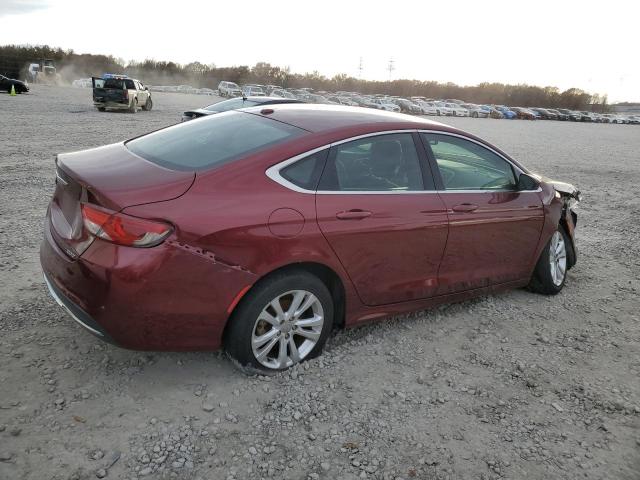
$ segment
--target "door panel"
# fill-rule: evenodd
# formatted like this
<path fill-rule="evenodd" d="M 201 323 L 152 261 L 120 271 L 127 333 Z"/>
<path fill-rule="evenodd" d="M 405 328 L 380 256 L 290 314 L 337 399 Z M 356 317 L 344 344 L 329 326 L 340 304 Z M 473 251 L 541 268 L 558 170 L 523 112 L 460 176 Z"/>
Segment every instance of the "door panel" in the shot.
<path fill-rule="evenodd" d="M 532 258 L 538 242 L 544 219 L 541 199 L 537 192 L 502 192 L 468 193 L 448 192 L 441 195 L 449 212 L 449 234 L 446 250 L 442 260 L 439 272 L 440 287 L 437 293 L 444 294 L 506 282 L 523 278 L 530 273 Z M 464 211 L 460 206 L 477 206 L 471 211 Z"/>
<path fill-rule="evenodd" d="M 435 294 L 438 286 L 437 278 L 439 265 L 447 239 L 447 218 L 445 206 L 438 194 L 425 192 L 420 194 L 381 194 L 377 195 L 357 194 L 317 194 L 316 201 L 318 222 L 323 233 L 348 273 L 363 303 L 370 305 L 377 305 L 425 298 Z M 352 211 L 365 213 L 355 218 L 339 219 L 338 215 L 348 215 Z"/>
<path fill-rule="evenodd" d="M 433 171 L 449 216 L 449 234 L 446 248 L 439 272 L 439 294 L 446 294 L 525 278 L 528 274 L 544 221 L 543 204 L 537 191 L 517 191 L 517 172 L 509 161 L 479 143 L 458 135 L 423 133 L 421 136 L 430 156 Z"/>
<path fill-rule="evenodd" d="M 140 106 L 146 105 L 147 93 L 143 88 L 139 82 L 138 82 L 136 86 L 138 90 L 137 95 L 138 95 L 139 103 Z"/>
<path fill-rule="evenodd" d="M 438 268 L 446 243 L 448 222 L 445 205 L 434 189 L 433 179 L 424 164 L 424 152 L 416 150 L 412 133 L 393 133 L 364 138 L 332 147 L 320 180 L 316 201 L 317 218 L 320 228 L 351 278 L 362 301 L 368 305 L 377 305 L 425 298 L 436 293 Z"/>

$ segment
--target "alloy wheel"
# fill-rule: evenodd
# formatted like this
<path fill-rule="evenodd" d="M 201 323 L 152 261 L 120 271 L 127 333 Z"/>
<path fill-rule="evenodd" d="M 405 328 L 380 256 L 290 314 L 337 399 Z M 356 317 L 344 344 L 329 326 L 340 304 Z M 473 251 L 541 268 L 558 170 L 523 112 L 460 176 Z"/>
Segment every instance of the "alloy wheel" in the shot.
<path fill-rule="evenodd" d="M 549 251 L 549 257 L 550 271 L 553 282 L 557 287 L 563 284 L 566 272 L 566 248 L 563 236 L 558 230 L 552 235 Z"/>
<path fill-rule="evenodd" d="M 322 332 L 324 321 L 324 311 L 321 303 L 315 295 L 305 290 L 293 290 L 284 293 L 270 301 L 263 309 L 256 320 L 252 333 L 251 344 L 254 357 L 261 365 L 270 369 L 283 369 L 291 366 L 299 362 L 309 355 L 319 341 Z"/>

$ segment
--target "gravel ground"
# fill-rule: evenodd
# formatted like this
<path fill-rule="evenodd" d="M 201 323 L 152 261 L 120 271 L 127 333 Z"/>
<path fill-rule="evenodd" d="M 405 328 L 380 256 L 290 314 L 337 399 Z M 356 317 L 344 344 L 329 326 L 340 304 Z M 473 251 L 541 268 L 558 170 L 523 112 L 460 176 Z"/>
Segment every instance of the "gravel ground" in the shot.
<path fill-rule="evenodd" d="M 175 122 L 183 109 L 205 105 L 208 97 L 156 93 L 152 112 L 100 113 L 91 107 L 91 90 L 35 86 L 29 95 L 0 95 L 0 326 L 0 479 L 170 478 L 185 479 L 501 479 L 640 479 L 640 327 L 638 307 L 640 260 L 640 130 L 637 126 L 447 118 L 448 122 L 488 139 L 543 174 L 577 184 L 584 193 L 578 225 L 580 257 L 561 295 L 546 297 L 518 290 L 333 334 L 322 356 L 284 373 L 268 377 L 246 376 L 219 353 L 138 353 L 106 345 L 80 329 L 49 297 L 42 280 L 37 255 L 46 205 L 54 188 L 53 154 L 114 142 Z"/>

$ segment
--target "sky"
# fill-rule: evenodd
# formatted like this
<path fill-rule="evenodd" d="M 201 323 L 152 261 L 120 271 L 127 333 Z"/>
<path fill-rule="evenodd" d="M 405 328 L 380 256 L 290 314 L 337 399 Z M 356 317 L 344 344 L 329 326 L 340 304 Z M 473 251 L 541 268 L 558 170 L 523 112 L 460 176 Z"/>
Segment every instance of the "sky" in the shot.
<path fill-rule="evenodd" d="M 302 73 L 316 71 L 328 76 L 341 73 L 368 79 L 382 80 L 405 78 L 473 85 L 483 82 L 521 83 L 565 89 L 573 87 L 608 96 L 608 101 L 640 101 L 640 6 L 633 0 L 584 1 L 564 0 L 516 1 L 512 0 L 334 1 L 309 2 L 299 1 L 188 1 L 136 0 L 132 2 L 72 0 L 0 0 L 0 44 L 47 44 L 81 53 L 110 54 L 126 60 L 156 59 L 185 63 L 196 61 L 217 66 L 250 65 L 263 61 Z M 392 58 L 394 67 L 390 75 L 388 67 Z"/>

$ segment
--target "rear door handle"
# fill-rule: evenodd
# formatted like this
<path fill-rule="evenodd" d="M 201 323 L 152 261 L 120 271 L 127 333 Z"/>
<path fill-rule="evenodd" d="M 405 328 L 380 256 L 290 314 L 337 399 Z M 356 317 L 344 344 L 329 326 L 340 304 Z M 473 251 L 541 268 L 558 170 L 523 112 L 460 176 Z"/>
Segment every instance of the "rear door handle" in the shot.
<path fill-rule="evenodd" d="M 336 213 L 336 218 L 340 220 L 357 220 L 366 218 L 372 215 L 372 212 L 363 210 L 353 209 L 354 210 L 344 211 Z"/>
<path fill-rule="evenodd" d="M 455 212 L 472 212 L 478 209 L 478 205 L 468 203 L 464 203 L 462 204 L 456 205 L 451 208 Z"/>

